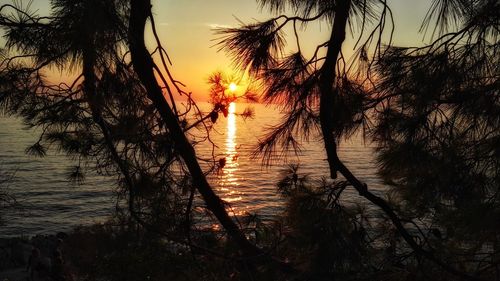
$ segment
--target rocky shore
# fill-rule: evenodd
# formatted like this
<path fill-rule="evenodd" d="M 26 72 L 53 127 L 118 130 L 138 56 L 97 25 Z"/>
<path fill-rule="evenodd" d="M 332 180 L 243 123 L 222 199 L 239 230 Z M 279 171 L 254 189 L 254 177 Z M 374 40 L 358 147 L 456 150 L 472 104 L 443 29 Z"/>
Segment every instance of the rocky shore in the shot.
<path fill-rule="evenodd" d="M 29 238 L 0 238 L 0 281 L 24 281 L 29 280 L 28 264 L 34 248 L 38 250 L 40 254 L 39 261 L 40 265 L 36 272 L 36 276 L 35 280 L 54 280 L 51 276 L 51 269 L 53 268 L 54 258 L 54 253 L 60 250 L 62 243 L 67 236 L 65 233 L 60 232 L 54 235 L 39 235 Z"/>

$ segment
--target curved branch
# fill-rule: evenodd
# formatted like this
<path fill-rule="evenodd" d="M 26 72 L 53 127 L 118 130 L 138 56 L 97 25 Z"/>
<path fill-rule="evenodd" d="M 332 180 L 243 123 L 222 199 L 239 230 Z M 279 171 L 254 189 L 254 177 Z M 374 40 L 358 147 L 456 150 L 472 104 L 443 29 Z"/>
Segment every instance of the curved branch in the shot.
<path fill-rule="evenodd" d="M 156 107 L 169 130 L 172 134 L 176 148 L 184 160 L 193 180 L 193 183 L 202 196 L 209 210 L 214 214 L 225 229 L 231 239 L 235 241 L 246 255 L 253 256 L 259 256 L 263 253 L 257 247 L 248 241 L 244 234 L 230 217 L 225 209 L 223 201 L 217 196 L 208 182 L 199 164 L 196 159 L 196 155 L 194 149 L 184 134 L 180 126 L 174 113 L 164 98 L 160 87 L 158 84 L 154 75 L 154 63 L 144 43 L 144 30 L 147 19 L 151 12 L 150 10 L 151 6 L 150 1 L 131 0 L 131 10 L 129 26 L 129 40 L 132 62 L 135 71 L 147 91 L 148 96 Z"/>

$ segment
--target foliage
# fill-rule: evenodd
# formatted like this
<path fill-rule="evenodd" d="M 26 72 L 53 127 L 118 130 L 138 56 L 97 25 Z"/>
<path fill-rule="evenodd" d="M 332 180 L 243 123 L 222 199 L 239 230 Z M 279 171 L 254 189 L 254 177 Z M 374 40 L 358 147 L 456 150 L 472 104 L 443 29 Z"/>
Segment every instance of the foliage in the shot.
<path fill-rule="evenodd" d="M 319 110 L 322 78 L 329 75 L 335 81 L 328 89 L 337 91 L 335 107 L 328 110 L 335 115 L 331 122 L 336 129 L 334 133 L 337 139 L 350 137 L 356 130 L 368 125 L 363 105 L 367 99 L 364 93 L 364 86 L 356 79 L 348 74 L 349 69 L 343 55 L 339 59 L 339 65 L 333 68 L 332 73 L 324 74 L 324 63 L 327 58 L 328 41 L 319 43 L 312 55 L 307 56 L 301 46 L 301 40 L 298 30 L 305 31 L 311 22 L 326 21 L 329 27 L 336 12 L 336 1 L 258 1 L 263 7 L 267 7 L 273 12 L 282 13 L 290 11 L 295 15 L 281 14 L 267 21 L 244 24 L 238 28 L 218 29 L 220 50 L 228 52 L 234 59 L 235 65 L 249 70 L 260 83 L 261 96 L 264 102 L 276 104 L 283 109 L 284 115 L 283 120 L 271 130 L 259 144 L 258 153 L 262 155 L 266 163 L 283 158 L 288 152 L 300 150 L 299 142 L 309 140 L 310 134 L 316 134 L 321 130 Z M 382 26 L 387 20 L 388 8 L 383 1 L 352 1 L 348 23 L 351 30 L 361 30 L 359 40 L 363 42 L 359 47 L 358 56 L 365 61 L 366 52 L 370 47 L 370 43 L 381 39 Z M 285 26 L 291 26 L 295 34 L 288 37 L 292 44 L 287 44 L 284 35 Z M 368 29 L 367 22 L 379 21 L 368 35 L 364 36 L 364 28 Z M 380 52 L 380 46 L 376 44 L 374 53 Z"/>
<path fill-rule="evenodd" d="M 77 183 L 85 180 L 84 169 L 95 169 L 99 173 L 117 178 L 114 187 L 119 193 L 117 211 L 125 214 L 137 229 L 151 235 L 163 237 L 196 248 L 196 242 L 190 234 L 198 228 L 192 210 L 204 210 L 196 214 L 204 214 L 203 227 L 211 219 L 218 220 L 237 243 L 245 245 L 244 250 L 257 251 L 228 214 L 221 199 L 215 194 L 205 177 L 188 136 L 190 130 L 199 125 L 202 129 L 199 133 L 208 135 L 211 125 L 217 121 L 216 114 L 226 111 L 230 101 L 227 97 L 224 88 L 216 94 L 223 98 L 214 104 L 213 112 L 204 116 L 189 94 L 182 89 L 183 84 L 172 77 L 168 57 L 158 38 L 149 5 L 136 1 L 52 1 L 51 16 L 43 17 L 29 11 L 29 7 L 7 4 L 0 7 L 0 25 L 4 30 L 7 41 L 6 48 L 0 67 L 0 107 L 9 114 L 20 116 L 28 126 L 40 128 L 41 133 L 37 142 L 25 150 L 28 154 L 44 157 L 48 148 L 54 147 L 74 158 L 79 163 L 68 171 L 68 178 Z M 153 53 L 149 53 L 144 45 L 143 30 L 146 19 L 151 20 L 153 33 L 158 45 Z M 53 68 L 70 77 L 71 82 L 54 82 L 43 74 Z M 187 107 L 179 111 L 173 98 L 174 91 L 188 99 Z M 254 113 L 248 108 L 240 115 L 250 118 Z M 157 66 L 151 59 L 158 56 L 162 64 Z M 252 99 L 251 93 L 246 92 L 242 98 Z M 171 98 L 169 104 L 165 97 Z"/>
<path fill-rule="evenodd" d="M 304 271 L 305 278 L 313 280 L 330 280 L 334 276 L 341 279 L 349 278 L 353 279 L 369 275 L 371 271 L 369 264 L 373 254 L 373 246 L 366 237 L 367 233 L 363 224 L 364 214 L 361 206 L 346 207 L 340 204 L 340 195 L 347 185 L 346 182 L 341 181 L 332 185 L 324 181 L 315 181 L 305 176 L 299 176 L 298 166 L 292 166 L 278 186 L 287 201 L 287 205 L 285 217 L 285 224 L 288 230 L 285 240 L 282 246 L 288 257 L 294 260 L 294 264 L 298 264 Z"/>
<path fill-rule="evenodd" d="M 275 269 L 269 266 L 263 266 L 256 270 L 252 264 L 244 260 L 234 259 L 230 256 L 224 256 L 219 253 L 230 253 L 236 250 L 234 244 L 225 239 L 220 239 L 215 232 L 211 231 L 200 232 L 192 237 L 197 243 L 199 249 L 191 249 L 186 245 L 179 244 L 165 238 L 131 225 L 119 218 L 103 224 L 77 228 L 64 241 L 64 250 L 68 260 L 67 265 L 70 271 L 76 276 L 85 280 L 122 280 L 126 281 L 143 280 L 241 280 L 279 280 Z M 219 254 L 215 255 L 203 252 L 203 248 L 217 249 Z"/>
<path fill-rule="evenodd" d="M 407 244 L 415 252 L 406 253 L 404 265 L 408 270 L 414 266 L 417 279 L 432 272 L 446 279 L 457 277 L 467 279 L 478 277 L 489 279 L 498 265 L 498 251 L 499 189 L 499 113 L 499 84 L 498 1 L 434 1 L 422 25 L 422 30 L 435 27 L 432 36 L 440 35 L 426 46 L 419 48 L 405 48 L 393 46 L 389 36 L 383 36 L 393 15 L 386 1 L 292 1 L 259 1 L 261 5 L 281 15 L 268 20 L 219 31 L 221 48 L 233 55 L 236 64 L 248 69 L 261 80 L 264 101 L 280 103 L 285 113 L 283 121 L 271 130 L 257 148 L 267 162 L 300 148 L 300 138 L 307 140 L 309 135 L 319 132 L 324 142 L 332 180 L 340 172 L 351 186 L 363 197 L 383 211 L 382 217 L 390 221 Z M 336 148 L 338 140 L 364 129 L 366 139 L 378 145 L 379 174 L 392 189 L 391 198 L 383 199 L 375 194 L 342 163 Z M 306 57 L 301 49 L 298 23 L 306 30 L 308 23 L 325 20 L 333 33 L 327 42 L 319 42 L 312 56 Z M 327 203 L 299 195 L 293 206 L 307 201 L 311 209 L 291 213 L 295 222 L 301 222 L 298 214 L 318 210 L 328 212 L 331 208 Z M 348 61 L 343 57 L 342 46 L 347 30 L 357 39 L 355 57 Z M 285 25 L 293 26 L 292 44 L 287 44 L 281 37 Z M 310 215 L 299 231 L 313 229 Z M 300 180 L 295 176 L 279 184 L 280 188 Z M 366 232 L 387 237 L 380 229 L 371 227 Z M 327 231 L 304 236 L 317 238 Z M 324 229 L 333 222 L 320 222 Z M 292 49 L 291 55 L 284 52 L 285 48 Z M 347 238 L 350 231 L 344 231 L 342 235 Z M 328 268 L 336 270 L 333 261 Z M 394 243 L 381 242 L 389 246 Z"/>
<path fill-rule="evenodd" d="M 40 128 L 41 133 L 36 143 L 26 149 L 27 154 L 44 157 L 48 149 L 56 149 L 75 159 L 78 164 L 68 168 L 68 179 L 78 184 L 85 180 L 85 171 L 91 169 L 116 179 L 115 185 L 107 187 L 119 191 L 118 208 L 128 210 L 130 216 L 152 232 L 184 241 L 192 226 L 191 210 L 198 205 L 190 174 L 179 154 L 179 150 L 169 128 L 156 105 L 150 100 L 144 87 L 130 61 L 128 29 L 130 7 L 128 1 L 51 1 L 52 8 L 50 16 L 45 17 L 30 11 L 30 4 L 21 7 L 21 3 L 0 5 L 0 23 L 7 41 L 0 64 L 0 108 L 8 114 L 20 116 L 27 126 Z M 176 114 L 173 118 L 182 125 L 185 133 L 192 128 L 187 125 L 193 118 L 195 124 L 203 124 L 200 134 L 209 127 L 205 124 L 211 115 L 203 116 L 197 106 L 181 88 L 182 84 L 171 77 L 166 60 L 166 53 L 158 42 L 157 54 L 161 59 L 166 77 L 162 75 L 159 66 L 154 67 L 159 71 L 165 96 L 172 96 L 172 89 L 177 90 L 179 94 L 188 96 L 188 106 L 184 112 L 178 111 L 174 101 L 170 105 Z M 53 81 L 54 77 L 45 77 L 46 72 L 57 70 L 71 81 Z M 250 116 L 252 111 L 247 111 L 246 115 Z"/>
<path fill-rule="evenodd" d="M 126 1 L 58 1 L 50 17 L 42 17 L 14 5 L 1 5 L 0 25 L 6 31 L 7 43 L 0 65 L 0 105 L 4 111 L 21 116 L 27 125 L 41 127 L 40 139 L 26 152 L 42 157 L 52 145 L 74 157 L 81 163 L 68 173 L 76 181 L 83 181 L 82 167 L 92 167 L 104 174 L 117 176 L 116 184 L 128 200 L 128 214 L 116 227 L 100 226 L 76 231 L 69 243 L 77 250 L 79 243 L 87 246 L 73 254 L 83 275 L 96 271 L 89 279 L 132 280 L 175 278 L 191 280 L 203 275 L 208 280 L 256 279 L 343 280 L 415 280 L 498 279 L 500 138 L 499 69 L 499 2 L 494 0 L 435 0 L 421 28 L 427 29 L 435 17 L 439 37 L 422 48 L 401 48 L 384 41 L 393 15 L 386 1 L 262 0 L 260 4 L 277 13 L 293 12 L 293 16 L 279 15 L 269 20 L 218 31 L 221 49 L 234 56 L 236 65 L 246 69 L 260 81 L 263 101 L 280 103 L 285 115 L 281 123 L 274 127 L 257 147 L 267 163 L 300 148 L 300 142 L 318 134 L 322 137 L 330 170 L 329 178 L 315 181 L 299 174 L 298 166 L 292 166 L 277 186 L 288 203 L 283 219 L 275 224 L 265 223 L 250 215 L 246 220 L 247 235 L 232 221 L 208 183 L 186 134 L 195 127 L 208 129 L 237 97 L 228 94 L 229 78 L 218 72 L 211 76 L 213 110 L 204 116 L 170 73 L 166 53 L 159 42 L 148 2 L 132 0 L 130 8 Z M 337 153 L 338 141 L 364 129 L 366 138 L 376 144 L 380 175 L 392 190 L 390 197 L 382 198 L 373 192 L 344 165 Z M 196 231 L 192 221 L 196 189 L 201 193 L 208 207 L 233 239 L 226 239 L 215 231 Z M 314 53 L 307 58 L 302 49 L 298 28 L 319 21 L 326 22 L 331 29 L 330 40 L 318 43 Z M 151 19 L 161 65 L 156 65 L 144 46 L 143 27 L 147 19 Z M 71 83 L 53 84 L 42 73 L 50 67 L 78 73 Z M 341 51 L 347 31 L 357 37 L 356 54 L 351 64 Z M 352 187 L 368 205 L 347 203 L 340 197 Z M 286 53 L 283 29 L 290 24 L 294 30 L 292 52 Z M 178 111 L 172 95 L 174 91 L 189 98 L 185 112 Z M 275 260 L 285 256 L 293 266 L 294 274 L 285 275 L 291 264 Z M 181 250 L 172 250 L 173 242 L 182 244 Z M 337 179 L 338 171 L 345 179 Z"/>
<path fill-rule="evenodd" d="M 499 85 L 500 71 L 498 32 L 499 15 L 490 11 L 500 8 L 496 1 L 478 1 L 472 6 L 468 6 L 456 12 L 466 18 L 457 16 L 463 23 L 456 34 L 447 34 L 435 41 L 429 46 L 420 49 L 388 48 L 386 56 L 377 61 L 375 70 L 380 80 L 375 93 L 381 101 L 375 117 L 376 122 L 372 136 L 380 142 L 379 157 L 380 173 L 387 183 L 392 186 L 404 202 L 404 208 L 411 210 L 414 218 L 425 218 L 439 230 L 438 235 L 442 240 L 435 247 L 448 254 L 446 260 L 461 260 L 476 257 L 484 260 L 483 271 L 493 267 L 498 253 L 495 248 L 500 238 L 497 222 L 500 218 L 499 177 L 500 165 L 499 143 L 500 113 Z M 463 258 L 460 252 L 467 253 Z"/>

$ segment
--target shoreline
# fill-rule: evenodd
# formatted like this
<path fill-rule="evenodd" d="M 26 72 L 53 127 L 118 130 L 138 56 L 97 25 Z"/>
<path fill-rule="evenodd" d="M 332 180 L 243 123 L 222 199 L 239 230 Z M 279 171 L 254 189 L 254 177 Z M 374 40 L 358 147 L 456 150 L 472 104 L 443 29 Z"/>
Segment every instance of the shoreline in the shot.
<path fill-rule="evenodd" d="M 23 281 L 28 280 L 29 274 L 27 267 L 33 249 L 37 248 L 40 252 L 40 262 L 46 270 L 45 274 L 35 280 L 50 280 L 45 276 L 52 266 L 53 253 L 58 249 L 59 245 L 69 235 L 63 232 L 59 232 L 55 234 L 43 235 L 35 235 L 31 237 L 5 237 L 0 238 L 0 281 Z"/>

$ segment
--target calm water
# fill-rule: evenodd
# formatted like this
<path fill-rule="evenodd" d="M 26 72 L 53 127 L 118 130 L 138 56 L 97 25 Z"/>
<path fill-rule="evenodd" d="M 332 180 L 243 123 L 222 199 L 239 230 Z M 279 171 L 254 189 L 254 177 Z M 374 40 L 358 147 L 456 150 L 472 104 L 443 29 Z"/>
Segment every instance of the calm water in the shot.
<path fill-rule="evenodd" d="M 8 189 L 18 200 L 22 207 L 22 211 L 8 212 L 4 215 L 4 223 L 0 228 L 0 236 L 12 236 L 41 234 L 67 230 L 76 225 L 87 224 L 104 220 L 114 209 L 116 201 L 113 191 L 113 181 L 93 174 L 87 174 L 85 185 L 72 186 L 67 180 L 67 168 L 75 164 L 72 160 L 54 152 L 42 159 L 25 155 L 24 150 L 38 139 L 35 131 L 25 129 L 18 119 L 7 117 L 0 117 L 0 169 L 14 174 L 14 178 L 8 185 Z M 213 153 L 216 159 L 226 157 L 226 165 L 222 170 L 211 175 L 210 179 L 223 199 L 231 203 L 232 209 L 238 215 L 246 212 L 259 214 L 266 218 L 270 218 L 282 209 L 282 200 L 276 193 L 276 184 L 280 177 L 281 171 L 287 167 L 288 163 L 300 163 L 300 173 L 316 177 L 327 175 L 327 164 L 320 139 L 311 139 L 309 143 L 304 144 L 300 157 L 290 156 L 287 160 L 268 167 L 261 167 L 260 160 L 250 157 L 253 149 L 267 127 L 278 122 L 280 114 L 276 109 L 268 108 L 258 104 L 252 106 L 255 110 L 256 118 L 245 120 L 237 115 L 243 111 L 246 105 L 234 103 L 227 118 L 219 118 L 217 125 L 211 133 L 211 138 L 218 147 L 205 143 L 196 147 L 198 156 L 209 158 Z M 347 166 L 374 191 L 382 192 L 383 188 L 380 181 L 375 174 L 375 165 L 373 157 L 373 148 L 364 145 L 360 139 L 355 137 L 340 146 L 339 153 Z M 348 190 L 344 195 L 346 200 L 361 202 L 356 192 Z"/>

